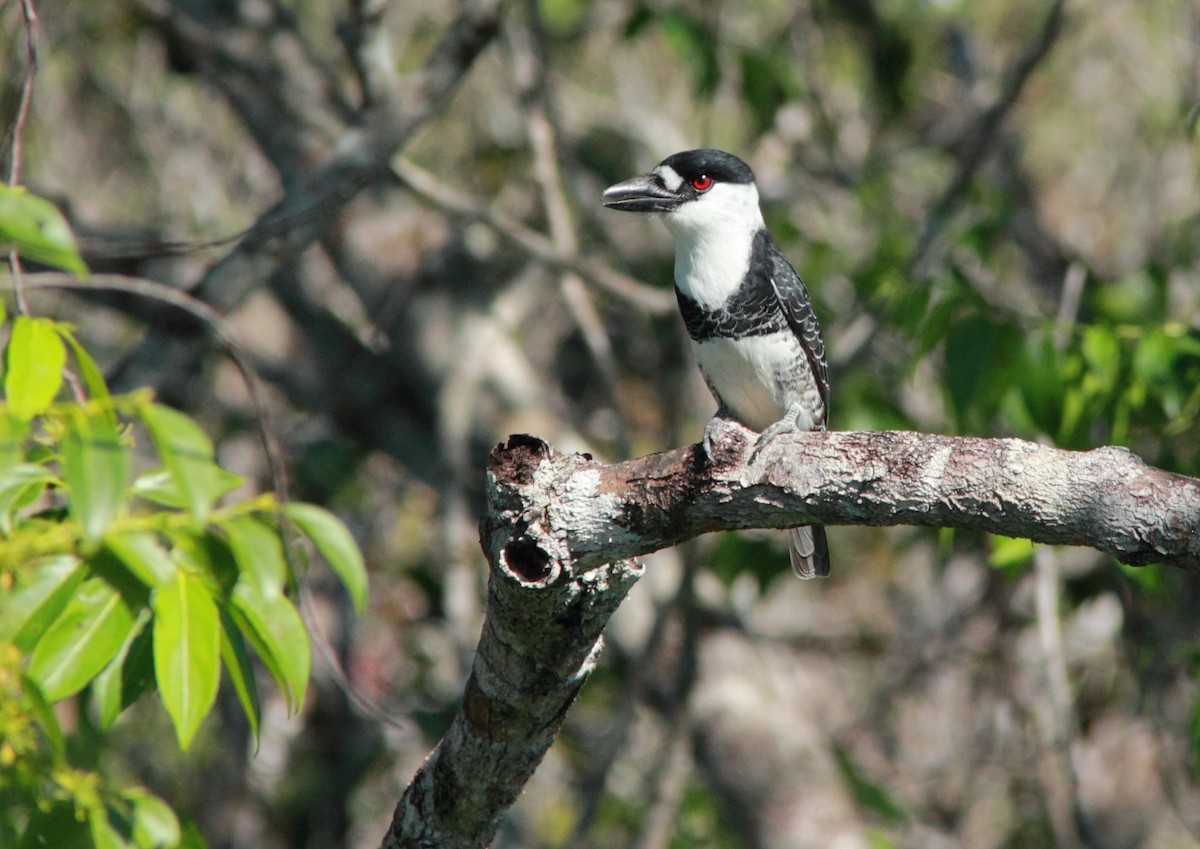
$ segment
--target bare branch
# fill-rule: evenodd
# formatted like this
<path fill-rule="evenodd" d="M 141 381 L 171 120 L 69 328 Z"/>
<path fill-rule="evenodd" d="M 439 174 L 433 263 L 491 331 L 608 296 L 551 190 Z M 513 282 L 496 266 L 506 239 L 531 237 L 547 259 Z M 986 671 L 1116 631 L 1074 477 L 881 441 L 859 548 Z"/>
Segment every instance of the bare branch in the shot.
<path fill-rule="evenodd" d="M 25 28 L 26 63 L 18 106 L 11 136 L 10 158 L 8 180 L 9 185 L 15 186 L 19 184 L 23 152 L 24 130 L 28 117 L 38 65 L 38 55 L 37 46 L 39 23 L 38 15 L 33 0 L 21 0 L 21 7 Z M 19 254 L 14 250 L 8 250 L 7 261 L 14 284 L 14 297 L 19 312 L 26 315 L 29 311 L 23 284 L 23 273 Z"/>
<path fill-rule="evenodd" d="M 272 274 L 307 249 L 364 187 L 389 176 L 388 162 L 422 124 L 438 113 L 455 91 L 477 56 L 491 41 L 498 28 L 503 0 L 464 0 L 459 15 L 433 51 L 425 66 L 397 91 L 381 93 L 356 116 L 354 125 L 340 136 L 327 157 L 308 175 L 295 175 L 282 199 L 262 214 L 235 249 L 209 270 L 191 293 L 220 311 L 229 311 Z M 123 385 L 154 384 L 165 374 L 186 370 L 203 346 L 202 341 L 171 338 L 151 333 L 116 381 Z"/>
<path fill-rule="evenodd" d="M 711 531 L 761 527 L 785 527 L 812 521 L 827 524 L 904 525 L 974 529 L 1046 543 L 1092 546 L 1132 565 L 1157 563 L 1200 570 L 1200 481 L 1151 467 L 1124 448 L 1105 447 L 1083 452 L 1064 451 L 1021 440 L 955 437 L 909 432 L 831 432 L 793 435 L 768 444 L 753 467 L 745 465 L 745 450 L 753 434 L 732 423 L 721 430 L 716 461 L 710 461 L 698 445 L 610 465 L 556 453 L 539 441 L 518 441 L 511 452 L 528 454 L 524 476 L 507 479 L 492 471 L 493 485 L 506 494 L 529 526 L 567 548 L 573 568 L 584 569 L 600 563 L 641 555 Z"/>
<path fill-rule="evenodd" d="M 419 198 L 448 213 L 481 223 L 534 258 L 557 270 L 573 272 L 599 288 L 653 315 L 670 314 L 678 308 L 672 291 L 649 286 L 612 268 L 600 260 L 563 254 L 548 237 L 488 208 L 466 195 L 440 181 L 431 173 L 400 157 L 393 164 L 393 174 Z"/>
<path fill-rule="evenodd" d="M 711 461 L 698 445 L 606 466 L 585 455 L 562 455 L 532 436 L 515 436 L 492 452 L 488 470 L 488 503 L 481 525 L 481 543 L 492 567 L 487 615 L 462 706 L 451 727 L 402 796 L 383 847 L 482 847 L 492 840 L 500 818 L 543 757 L 577 691 L 597 661 L 604 626 L 642 571 L 632 558 L 710 531 L 804 523 L 943 526 L 984 530 L 1048 543 L 1090 545 L 1134 564 L 1158 562 L 1200 570 L 1200 481 L 1150 467 L 1125 449 L 1109 447 L 1074 453 L 1013 439 L 962 438 L 907 432 L 831 432 L 796 434 L 768 444 L 755 466 L 745 465 L 754 434 L 732 423 L 717 432 Z"/>

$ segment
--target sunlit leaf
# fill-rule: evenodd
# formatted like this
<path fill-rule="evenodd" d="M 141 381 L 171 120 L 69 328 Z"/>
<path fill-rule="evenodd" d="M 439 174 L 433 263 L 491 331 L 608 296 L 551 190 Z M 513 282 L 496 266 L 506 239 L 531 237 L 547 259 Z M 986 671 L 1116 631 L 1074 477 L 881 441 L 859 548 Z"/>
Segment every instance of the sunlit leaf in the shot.
<path fill-rule="evenodd" d="M 168 469 L 162 468 L 139 475 L 133 482 L 132 490 L 135 495 L 159 505 L 177 509 L 187 509 L 188 500 L 178 487 L 174 474 Z M 244 482 L 244 478 L 240 476 L 214 465 L 215 485 L 214 498 L 219 498 L 234 490 Z"/>
<path fill-rule="evenodd" d="M 1085 328 L 1080 344 L 1080 348 L 1087 368 L 1087 375 L 1093 383 L 1092 394 L 1106 398 L 1114 391 L 1118 384 L 1121 368 L 1121 354 L 1120 345 L 1113 330 L 1105 326 L 1093 325 Z"/>
<path fill-rule="evenodd" d="M 199 578 L 181 569 L 172 580 L 157 587 L 152 596 L 152 605 L 155 616 L 153 629 L 155 674 L 160 695 L 173 722 L 181 749 L 186 750 L 190 745 L 201 723 L 215 702 L 219 681 L 220 628 L 217 607 L 212 596 Z"/>
<path fill-rule="evenodd" d="M 123 792 L 123 797 L 131 804 L 132 834 L 134 844 L 141 849 L 159 849 L 159 847 L 175 847 L 181 839 L 181 831 L 179 822 L 174 812 L 163 800 L 141 788 L 133 788 Z"/>
<path fill-rule="evenodd" d="M 991 551 L 987 560 L 991 566 L 1006 571 L 1014 570 L 1027 564 L 1032 558 L 1034 554 L 1034 545 L 1031 540 L 997 535 L 990 535 Z"/>
<path fill-rule="evenodd" d="M 25 459 L 24 443 L 29 434 L 29 423 L 14 415 L 6 409 L 0 409 L 0 479 L 13 467 Z"/>
<path fill-rule="evenodd" d="M 68 489 L 68 507 L 71 515 L 80 523 L 85 540 L 97 540 L 117 516 L 124 501 L 130 473 L 130 459 L 113 422 L 103 417 L 91 418 L 78 411 L 72 418 L 66 435 L 62 443 L 63 473 Z"/>
<path fill-rule="evenodd" d="M 63 380 L 63 369 L 66 363 L 66 349 L 53 320 L 19 315 L 14 321 L 13 328 L 6 350 L 4 387 L 7 412 L 23 420 L 27 420 L 45 411 L 57 395 Z"/>
<path fill-rule="evenodd" d="M 188 822 L 183 825 L 181 838 L 179 843 L 177 849 L 208 849 L 208 844 L 194 823 Z"/>
<path fill-rule="evenodd" d="M 0 534 L 7 536 L 11 535 L 17 516 L 17 511 L 31 504 L 44 490 L 47 486 L 57 481 L 57 477 L 48 469 L 40 465 L 21 463 L 10 467 L 0 475 Z"/>
<path fill-rule="evenodd" d="M 106 548 L 113 554 L 145 585 L 152 588 L 172 579 L 175 575 L 177 568 L 166 548 L 161 544 L 155 534 L 147 531 L 121 531 L 106 534 L 103 541 Z"/>
<path fill-rule="evenodd" d="M 197 522 L 204 523 L 216 499 L 225 492 L 226 477 L 215 463 L 212 442 L 200 427 L 183 413 L 161 405 L 151 404 L 141 409 L 141 415 L 163 462 L 172 475 L 183 505 Z"/>
<path fill-rule="evenodd" d="M 107 812 L 103 804 L 98 804 L 88 810 L 87 818 L 94 849 L 129 849 L 129 845 L 116 830 L 108 819 Z"/>
<path fill-rule="evenodd" d="M 111 397 L 102 372 L 87 350 L 80 344 L 72 332 L 60 325 L 58 329 L 61 336 L 70 346 L 79 372 L 91 400 L 99 402 L 104 411 L 102 415 L 108 417 L 115 428 L 117 423 L 115 411 L 110 406 Z"/>
<path fill-rule="evenodd" d="M 307 633 L 297 610 L 285 596 L 264 597 L 255 583 L 241 582 L 234 588 L 232 613 L 240 628 L 282 690 L 292 711 L 298 710 L 302 703 L 310 672 L 311 656 Z"/>
<path fill-rule="evenodd" d="M 69 224 L 52 202 L 27 192 L 23 186 L 0 184 L 0 246 L 10 249 L 14 248 L 23 256 L 34 261 L 66 270 L 80 276 L 87 275 L 87 268 L 80 257 Z"/>
<path fill-rule="evenodd" d="M 266 598 L 272 598 L 283 594 L 287 585 L 288 569 L 282 540 L 277 529 L 254 517 L 242 516 L 221 524 L 242 576 L 240 580 L 253 583 L 258 591 Z"/>
<path fill-rule="evenodd" d="M 365 604 L 368 580 L 364 560 L 358 545 L 345 525 L 329 511 L 311 504 L 293 502 L 284 506 L 285 513 L 312 542 L 347 588 L 356 610 L 361 612 Z"/>
<path fill-rule="evenodd" d="M 75 694 L 90 682 L 118 652 L 134 626 L 134 618 L 118 592 L 103 580 L 95 578 L 85 581 L 68 603 L 62 614 L 49 628 L 33 650 L 27 673 L 38 685 L 48 700 L 56 702 Z"/>
<path fill-rule="evenodd" d="M 63 611 L 88 573 L 75 557 L 65 555 L 43 561 L 30 573 L 22 574 L 14 591 L 0 595 L 0 641 L 11 641 L 21 652 L 29 652 Z"/>

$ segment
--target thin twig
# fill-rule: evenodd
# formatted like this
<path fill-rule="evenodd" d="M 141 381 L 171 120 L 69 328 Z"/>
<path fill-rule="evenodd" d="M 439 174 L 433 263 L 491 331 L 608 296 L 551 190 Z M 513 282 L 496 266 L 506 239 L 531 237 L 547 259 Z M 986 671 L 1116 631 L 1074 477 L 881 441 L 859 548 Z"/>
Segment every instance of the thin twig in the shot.
<path fill-rule="evenodd" d="M 19 185 L 23 151 L 23 136 L 29 113 L 38 64 L 37 40 L 39 19 L 33 0 L 20 0 L 25 29 L 26 66 L 16 115 L 12 131 L 8 180 L 10 186 Z M 12 277 L 15 302 L 20 314 L 29 314 L 25 292 L 21 262 L 18 253 L 11 249 L 6 257 Z"/>
<path fill-rule="evenodd" d="M 22 159 L 23 135 L 31 104 L 34 83 L 38 65 L 37 39 L 39 19 L 33 0 L 21 0 L 21 6 L 25 27 L 26 67 L 16 116 L 12 132 L 11 153 L 9 168 L 8 183 L 14 186 L 19 184 Z"/>
<path fill-rule="evenodd" d="M 1059 303 L 1054 326 L 1054 347 L 1061 352 L 1066 348 L 1075 325 L 1087 275 L 1086 269 L 1080 261 L 1073 261 L 1068 267 L 1063 281 Z"/>
<path fill-rule="evenodd" d="M 548 237 L 493 211 L 473 198 L 442 182 L 432 174 L 403 157 L 395 157 L 392 162 L 392 170 L 397 179 L 418 197 L 443 211 L 483 224 L 503 238 L 552 268 L 573 271 L 596 286 L 652 315 L 666 315 L 677 309 L 674 296 L 670 292 L 648 286 L 592 258 L 568 257 L 561 254 Z"/>
<path fill-rule="evenodd" d="M 543 206 L 548 220 L 552 243 L 559 254 L 571 260 L 579 254 L 575 225 L 563 186 L 558 160 L 558 132 L 552 117 L 547 90 L 546 66 L 535 23 L 518 14 L 508 18 L 508 43 L 511 49 L 513 72 L 520 99 L 526 111 L 529 144 L 533 153 L 533 173 L 541 192 Z M 590 292 L 576 271 L 566 271 L 560 275 L 560 294 L 596 365 L 612 408 L 620 410 L 619 379 L 612 345 Z M 623 425 L 618 424 L 617 442 L 624 454 L 629 438 Z M 527 15 L 536 16 L 536 9 L 531 2 L 527 7 Z"/>

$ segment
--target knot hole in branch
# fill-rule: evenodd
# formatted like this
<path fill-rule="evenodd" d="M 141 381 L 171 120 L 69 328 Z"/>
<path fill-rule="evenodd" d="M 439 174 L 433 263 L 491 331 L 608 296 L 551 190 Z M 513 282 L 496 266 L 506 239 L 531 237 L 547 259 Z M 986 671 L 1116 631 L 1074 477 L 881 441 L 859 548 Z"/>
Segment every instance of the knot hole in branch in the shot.
<path fill-rule="evenodd" d="M 518 537 L 505 546 L 501 554 L 502 561 L 517 578 L 528 584 L 543 583 L 550 577 L 552 571 L 550 555 L 529 537 Z"/>

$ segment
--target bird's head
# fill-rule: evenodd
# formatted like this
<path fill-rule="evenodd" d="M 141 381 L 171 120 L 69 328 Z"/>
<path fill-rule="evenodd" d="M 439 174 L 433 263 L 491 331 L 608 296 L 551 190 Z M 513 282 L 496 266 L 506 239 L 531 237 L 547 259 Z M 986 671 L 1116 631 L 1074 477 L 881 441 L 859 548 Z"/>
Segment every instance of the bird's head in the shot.
<path fill-rule="evenodd" d="M 662 161 L 650 172 L 609 187 L 602 195 L 602 203 L 609 208 L 632 212 L 662 213 L 665 222 L 675 235 L 696 237 L 711 232 L 731 229 L 752 230 L 762 224 L 758 193 L 751 168 L 737 156 L 715 149 L 698 149 L 676 153 Z"/>

